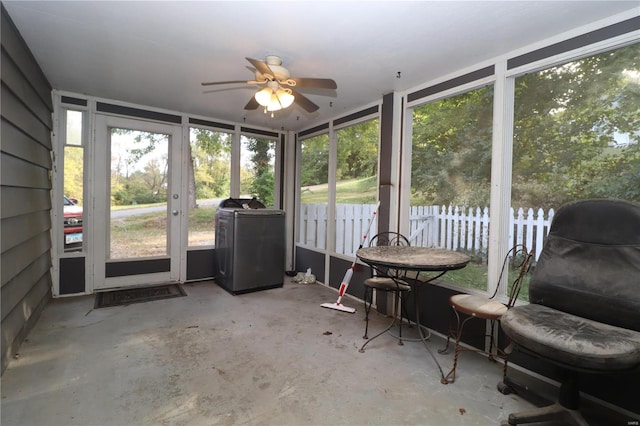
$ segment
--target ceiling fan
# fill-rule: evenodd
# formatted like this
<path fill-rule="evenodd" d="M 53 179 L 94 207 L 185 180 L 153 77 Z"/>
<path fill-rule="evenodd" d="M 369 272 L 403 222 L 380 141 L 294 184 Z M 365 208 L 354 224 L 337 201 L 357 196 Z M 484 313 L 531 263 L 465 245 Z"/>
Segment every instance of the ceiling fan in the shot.
<path fill-rule="evenodd" d="M 291 77 L 289 72 L 282 64 L 281 58 L 270 54 L 265 61 L 249 58 L 245 58 L 255 67 L 250 69 L 255 72 L 255 80 L 245 80 L 210 82 L 202 82 L 202 86 L 245 83 L 244 84 L 264 85 L 249 101 L 245 106 L 244 110 L 255 110 L 262 105 L 265 113 L 277 111 L 288 107 L 294 102 L 308 112 L 313 112 L 319 109 L 317 105 L 299 92 L 294 88 L 337 89 L 337 84 L 333 79 Z"/>

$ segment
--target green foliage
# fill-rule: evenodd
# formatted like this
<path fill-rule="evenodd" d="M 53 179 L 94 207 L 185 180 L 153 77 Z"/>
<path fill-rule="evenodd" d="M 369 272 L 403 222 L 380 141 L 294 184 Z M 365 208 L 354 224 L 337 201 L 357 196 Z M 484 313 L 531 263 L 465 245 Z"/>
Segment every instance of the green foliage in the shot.
<path fill-rule="evenodd" d="M 111 181 L 112 185 L 112 205 L 144 204 L 157 202 L 166 199 L 168 182 L 166 158 L 161 162 L 158 158 L 149 160 L 143 170 L 139 170 L 129 173 L 132 166 L 140 162 L 146 155 L 151 154 L 166 137 L 165 135 L 134 131 L 126 129 L 112 129 L 113 134 L 130 136 L 131 144 L 127 149 L 124 157 L 120 159 L 112 173 Z M 228 196 L 230 184 L 230 163 L 231 143 L 232 139 L 230 134 L 202 129 L 192 128 L 190 145 L 193 170 L 193 194 L 189 194 L 193 199 L 214 198 Z"/>
<path fill-rule="evenodd" d="M 261 201 L 267 206 L 273 206 L 274 200 L 273 196 L 274 186 L 273 154 L 275 150 L 275 141 L 271 139 L 248 137 L 246 139 L 246 149 L 250 152 L 251 172 L 247 183 L 250 191 L 250 195 L 255 197 Z"/>
<path fill-rule="evenodd" d="M 640 43 L 516 78 L 515 93 L 512 200 L 512 207 L 556 208 L 570 200 L 595 197 L 615 197 L 640 202 Z M 411 195 L 411 205 L 437 205 L 485 206 L 489 204 L 491 170 L 493 87 L 485 87 L 414 108 L 413 128 Z M 629 146 L 613 147 L 615 134 L 626 134 L 631 137 Z"/>
<path fill-rule="evenodd" d="M 77 199 L 79 204 L 83 204 L 83 179 L 84 173 L 83 160 L 84 148 L 77 146 L 65 146 L 64 151 L 64 195 Z"/>
<path fill-rule="evenodd" d="M 598 197 L 612 197 L 640 201 L 639 179 L 640 159 L 638 152 L 640 137 L 640 43 L 520 77 L 516 81 L 512 206 L 539 206 L 545 209 L 558 206 L 574 199 Z M 632 143 L 627 147 L 610 148 L 616 133 L 630 134 Z"/>
<path fill-rule="evenodd" d="M 112 135 L 128 136 L 126 145 L 120 146 L 112 143 L 111 180 L 111 205 L 145 204 L 158 202 L 166 199 L 168 186 L 168 136 L 163 134 L 136 131 L 127 129 L 116 128 L 111 129 Z"/>
<path fill-rule="evenodd" d="M 111 191 L 112 201 L 112 205 L 143 204 L 156 203 L 167 199 L 167 175 L 166 164 L 154 159 L 149 161 L 143 170 L 139 170 L 134 172 L 127 177 L 112 172 L 112 187 Z"/>
<path fill-rule="evenodd" d="M 313 185 L 327 184 L 328 180 L 329 140 L 328 134 L 323 134 L 312 138 L 306 139 L 301 142 L 301 185 L 305 187 Z"/>
<path fill-rule="evenodd" d="M 488 205 L 491 173 L 491 142 L 493 95 L 493 88 L 489 86 L 419 107 L 414 110 L 413 125 L 412 171 L 411 184 L 411 205 L 440 205 L 481 206 Z"/>
<path fill-rule="evenodd" d="M 336 181 L 368 178 L 377 176 L 378 164 L 379 126 L 378 120 L 370 120 L 337 131 L 337 148 Z M 307 187 L 327 184 L 329 176 L 329 150 L 330 146 L 328 133 L 301 141 L 301 187 Z"/>
<path fill-rule="evenodd" d="M 194 184 L 195 192 L 194 196 L 196 199 L 217 198 L 228 196 L 230 193 L 230 168 L 232 139 L 231 134 L 220 132 L 215 132 L 207 129 L 191 128 L 191 153 L 194 176 Z"/>
<path fill-rule="evenodd" d="M 379 133 L 378 123 L 377 119 L 347 127 L 337 132 L 337 156 L 336 179 L 339 181 L 373 176 L 377 175 L 378 159 Z"/>

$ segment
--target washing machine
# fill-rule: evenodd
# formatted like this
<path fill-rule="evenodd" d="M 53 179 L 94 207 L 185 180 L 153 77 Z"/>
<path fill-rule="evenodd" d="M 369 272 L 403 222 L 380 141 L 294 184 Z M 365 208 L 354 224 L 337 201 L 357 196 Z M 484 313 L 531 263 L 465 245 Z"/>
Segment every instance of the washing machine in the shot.
<path fill-rule="evenodd" d="M 216 242 L 215 247 L 218 269 L 215 281 L 223 288 L 233 294 L 237 294 L 279 287 L 283 285 L 285 265 L 285 214 L 283 210 L 265 208 L 264 204 L 254 198 L 229 198 L 220 203 L 216 212 L 215 220 Z"/>

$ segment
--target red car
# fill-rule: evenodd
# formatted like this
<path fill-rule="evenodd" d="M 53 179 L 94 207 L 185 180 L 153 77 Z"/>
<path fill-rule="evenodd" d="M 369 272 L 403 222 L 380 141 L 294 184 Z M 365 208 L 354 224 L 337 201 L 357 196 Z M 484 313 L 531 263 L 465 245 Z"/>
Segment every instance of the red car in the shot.
<path fill-rule="evenodd" d="M 67 197 L 64 197 L 64 251 L 78 251 L 82 249 L 83 233 L 82 235 L 83 211 L 82 207 L 77 205 Z"/>

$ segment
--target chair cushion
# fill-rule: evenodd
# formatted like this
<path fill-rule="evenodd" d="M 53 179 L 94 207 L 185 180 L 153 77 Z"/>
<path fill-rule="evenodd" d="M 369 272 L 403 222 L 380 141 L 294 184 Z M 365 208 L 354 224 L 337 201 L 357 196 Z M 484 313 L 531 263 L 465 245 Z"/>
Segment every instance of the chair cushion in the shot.
<path fill-rule="evenodd" d="M 495 300 L 485 297 L 476 295 L 464 294 L 459 294 L 450 297 L 449 304 L 458 311 L 473 316 L 493 320 L 499 319 L 503 314 L 507 312 L 507 306 Z"/>
<path fill-rule="evenodd" d="M 640 365 L 640 333 L 635 331 L 605 324 L 566 313 L 543 305 L 531 304 L 512 308 L 503 315 L 500 322 L 503 330 L 517 345 L 561 365 L 569 366 L 574 369 L 582 369 L 596 371 L 611 371 L 632 369 Z"/>
<path fill-rule="evenodd" d="M 529 286 L 529 299 L 531 303 L 543 305 L 581 317 L 640 332 L 640 243 L 640 204 L 617 200 L 582 200 L 564 205 L 556 212 L 547 238 L 532 275 Z"/>
<path fill-rule="evenodd" d="M 411 288 L 406 282 L 398 280 L 397 282 L 390 278 L 386 277 L 373 277 L 371 278 L 365 279 L 364 284 L 365 286 L 381 290 L 390 291 L 410 291 Z"/>

